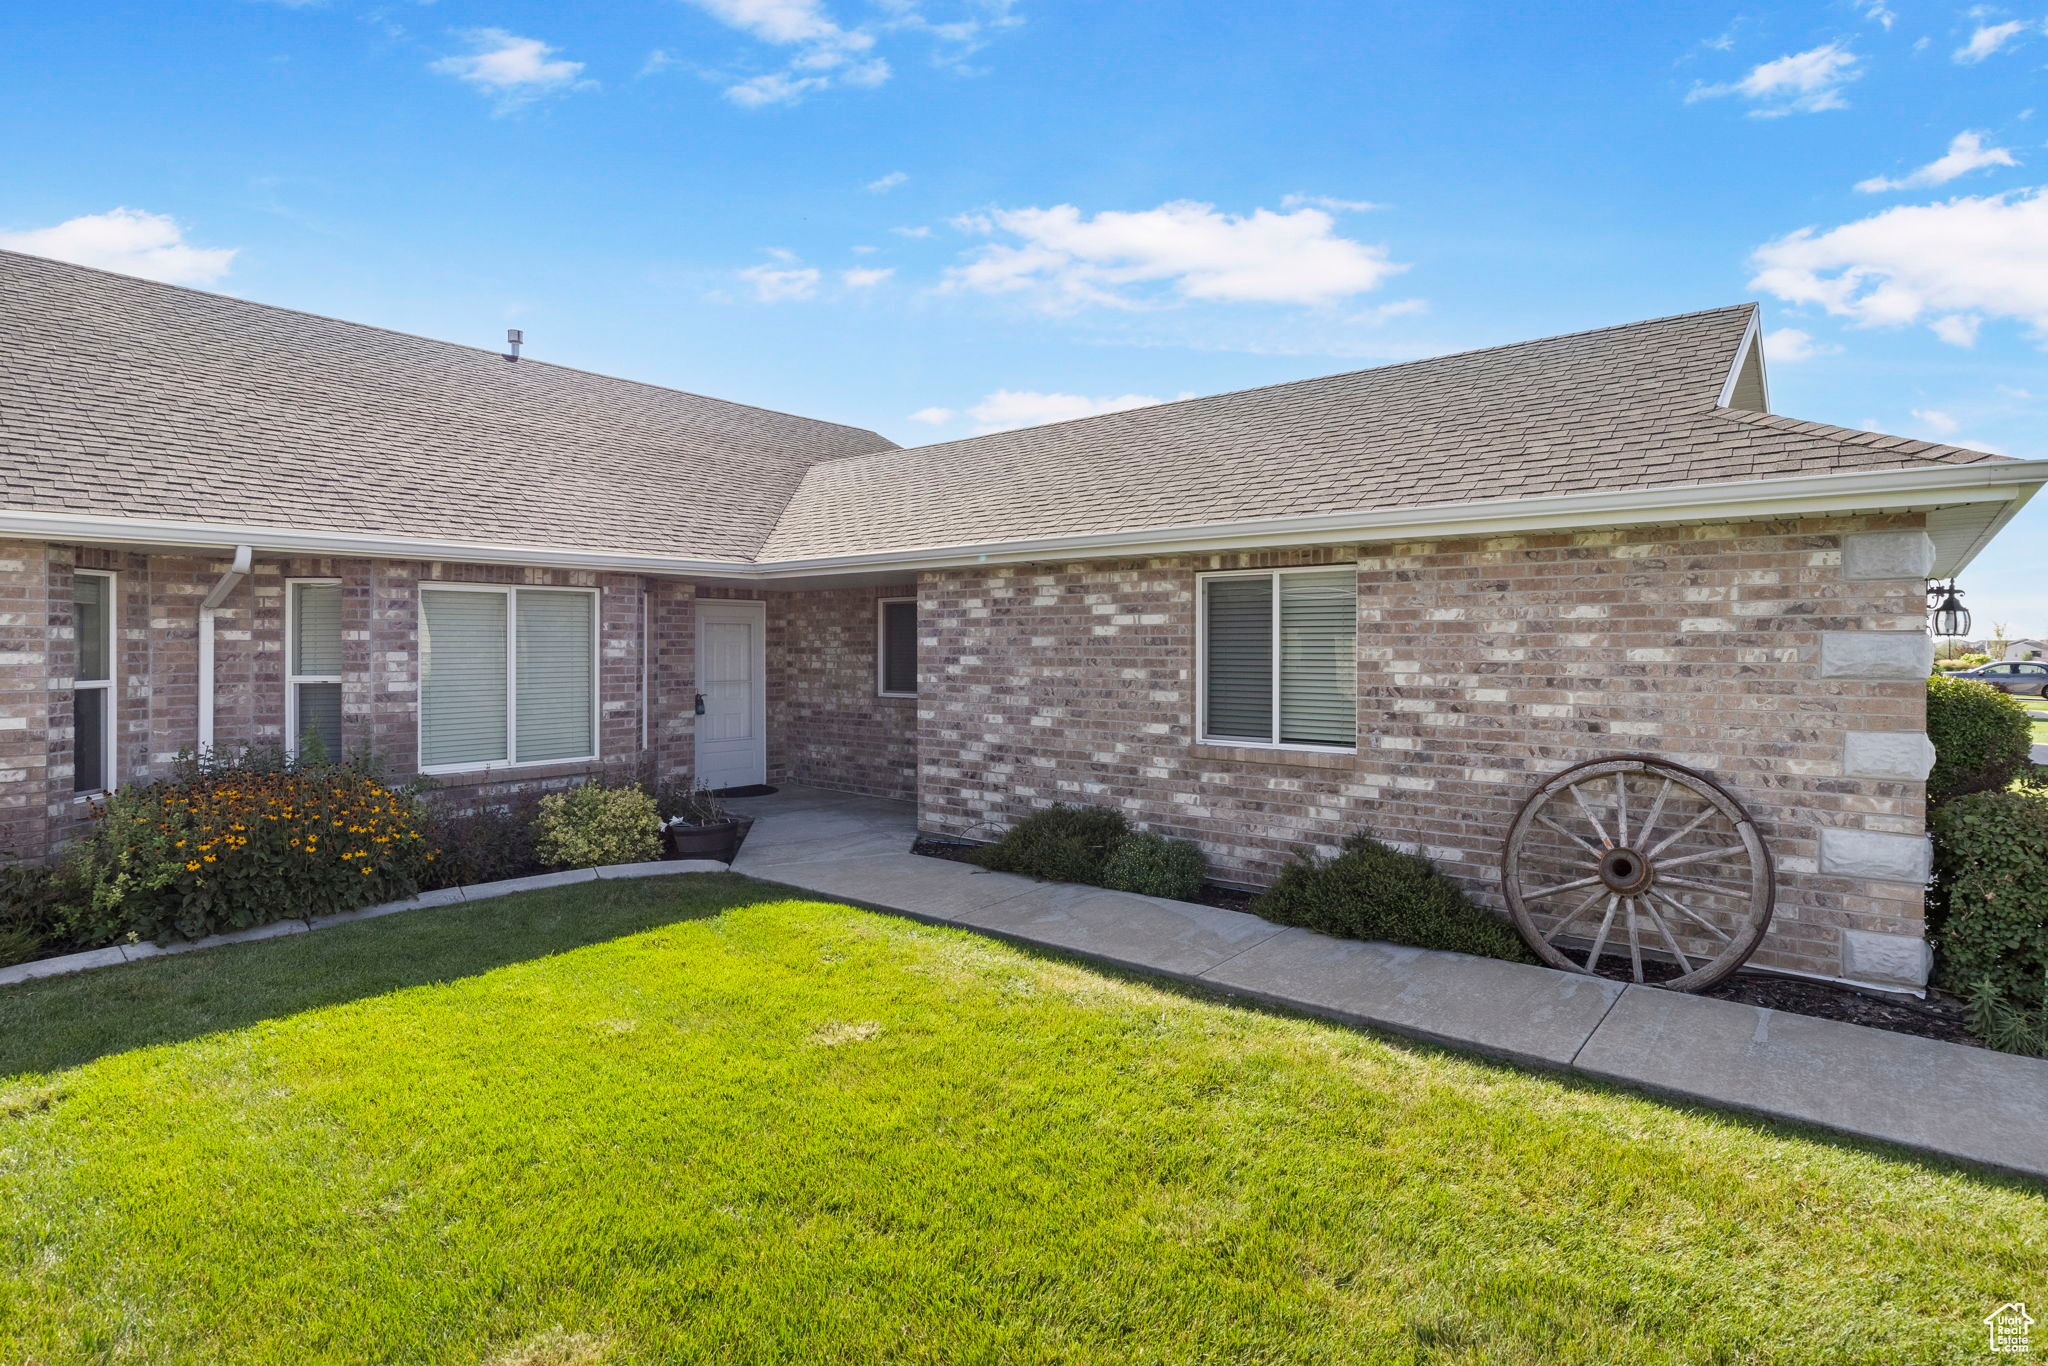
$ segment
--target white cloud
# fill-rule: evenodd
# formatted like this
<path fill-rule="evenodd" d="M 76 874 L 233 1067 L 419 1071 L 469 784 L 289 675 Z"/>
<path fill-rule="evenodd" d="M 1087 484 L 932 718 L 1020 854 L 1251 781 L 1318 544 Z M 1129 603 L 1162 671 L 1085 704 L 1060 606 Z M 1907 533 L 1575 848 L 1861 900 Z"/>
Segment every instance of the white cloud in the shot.
<path fill-rule="evenodd" d="M 1960 425 L 1954 417 L 1948 413 L 1940 410 L 1915 408 L 1910 410 L 1911 416 L 1919 422 L 1923 429 L 1937 436 L 1946 436 L 1956 431 Z"/>
<path fill-rule="evenodd" d="M 1896 326 L 1925 321 L 1945 340 L 1960 343 L 1973 338 L 1977 319 L 2010 317 L 2048 335 L 2048 186 L 1994 196 L 1958 198 L 1930 205 L 1901 206 L 1825 231 L 1806 227 L 1764 245 L 1751 256 L 1757 271 L 1750 284 L 1789 302 L 1819 306 L 1864 326 Z"/>
<path fill-rule="evenodd" d="M 880 86 L 893 76 L 891 62 L 873 52 L 881 36 L 920 32 L 937 44 L 936 59 L 947 65 L 984 44 L 987 32 L 1018 22 L 1008 14 L 1012 0 L 954 0 L 970 16 L 954 22 L 936 22 L 926 17 L 918 0 L 879 0 L 884 16 L 870 23 L 847 27 L 836 20 L 820 0 L 688 0 L 711 17 L 759 41 L 793 51 L 779 69 L 731 82 L 724 93 L 735 103 L 751 107 L 790 103 L 832 88 Z"/>
<path fill-rule="evenodd" d="M 2034 26 L 2022 21 L 2010 21 L 1994 25 L 1981 25 L 1975 29 L 1968 41 L 1953 53 L 1953 60 L 1959 63 L 1970 64 L 1981 62 L 1997 52 L 2015 38 Z"/>
<path fill-rule="evenodd" d="M 461 36 L 474 48 L 471 53 L 446 57 L 431 63 L 432 70 L 458 78 L 497 98 L 499 112 L 505 112 L 547 94 L 586 86 L 592 83 L 578 80 L 585 64 L 554 58 L 555 47 L 537 39 L 521 37 L 495 27 L 466 30 Z"/>
<path fill-rule="evenodd" d="M 956 415 L 954 410 L 942 407 L 926 407 L 909 415 L 909 420 L 931 425 L 941 425 L 951 421 Z"/>
<path fill-rule="evenodd" d="M 897 187 L 906 182 L 909 177 L 904 171 L 893 171 L 867 183 L 864 188 L 871 193 L 884 193 Z"/>
<path fill-rule="evenodd" d="M 1773 364 L 1794 364 L 1842 351 L 1841 346 L 1817 341 L 1808 332 L 1795 328 L 1781 328 L 1765 332 L 1763 339 L 1766 358 Z"/>
<path fill-rule="evenodd" d="M 1859 58 L 1836 42 L 1759 64 L 1741 79 L 1727 84 L 1694 86 L 1686 102 L 1731 95 L 1753 101 L 1752 117 L 1770 117 L 1847 108 L 1840 89 L 1860 75 Z"/>
<path fill-rule="evenodd" d="M 1137 394 L 1097 397 L 1074 394 L 999 389 L 965 410 L 965 416 L 973 421 L 977 435 L 1158 405 L 1168 400 L 1149 395 Z M 1185 392 L 1180 398 L 1193 397 Z"/>
<path fill-rule="evenodd" d="M 1282 208 L 1309 206 L 1322 208 L 1337 212 L 1370 212 L 1382 207 L 1370 201 L 1350 200 L 1328 196 L 1291 193 L 1282 197 Z"/>
<path fill-rule="evenodd" d="M 737 274 L 752 285 L 759 301 L 769 303 L 809 299 L 815 295 L 823 274 L 816 268 L 791 265 L 764 265 L 741 269 Z"/>
<path fill-rule="evenodd" d="M 1949 344 L 1965 348 L 1973 347 L 1983 320 L 1980 316 L 1972 314 L 1950 314 L 1935 318 L 1929 325 L 1937 338 Z"/>
<path fill-rule="evenodd" d="M 842 282 L 849 288 L 862 289 L 874 287 L 889 279 L 895 272 L 893 268 L 853 268 L 840 271 Z"/>
<path fill-rule="evenodd" d="M 907 238 L 918 239 L 924 239 L 932 236 L 932 229 L 928 226 L 916 226 L 912 227 L 896 227 L 889 230 L 893 233 Z"/>
<path fill-rule="evenodd" d="M 228 273 L 238 248 L 199 248 L 185 243 L 182 227 L 169 216 L 119 207 L 104 213 L 77 217 L 50 227 L 0 234 L 0 248 L 41 256 L 179 285 L 202 286 L 214 284 Z"/>
<path fill-rule="evenodd" d="M 1878 24 L 1888 31 L 1893 25 L 1897 16 L 1884 0 L 1857 0 L 1857 8 L 1862 17 Z"/>
<path fill-rule="evenodd" d="M 1406 266 L 1390 261 L 1384 248 L 1335 235 L 1331 214 L 1308 206 L 1287 213 L 1259 209 L 1246 216 L 1224 215 L 1208 204 L 1182 200 L 1137 212 L 1103 211 L 1089 218 L 1073 205 L 994 211 L 955 220 L 962 229 L 1015 239 L 978 249 L 967 263 L 948 270 L 945 288 L 993 293 L 1030 293 L 1048 307 L 1064 310 L 1091 303 L 1135 308 L 1162 299 L 1301 304 L 1325 304 L 1370 290 Z"/>
<path fill-rule="evenodd" d="M 1984 146 L 1984 134 L 1973 131 L 1964 131 L 1953 138 L 1946 152 L 1940 157 L 1899 178 L 1874 177 L 1858 183 L 1855 187 L 1859 192 L 1872 193 L 1944 184 L 1970 172 L 1992 166 L 2017 166 L 2017 161 L 2009 149 Z"/>

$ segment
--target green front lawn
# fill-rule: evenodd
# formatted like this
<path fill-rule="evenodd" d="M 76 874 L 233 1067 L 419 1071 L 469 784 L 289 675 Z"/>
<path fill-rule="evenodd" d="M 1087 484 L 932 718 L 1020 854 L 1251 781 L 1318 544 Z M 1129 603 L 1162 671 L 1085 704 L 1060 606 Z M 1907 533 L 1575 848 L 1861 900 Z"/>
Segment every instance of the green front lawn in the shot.
<path fill-rule="evenodd" d="M 726 877 L 582 885 L 0 990 L 0 1360 L 12 1363 L 420 1362 L 544 1366 L 613 1362 L 1897 1362 L 1976 1359 L 1985 1315 L 2006 1301 L 2048 1302 L 2048 1203 L 2039 1188 L 1245 1008 L 1004 946 Z"/>

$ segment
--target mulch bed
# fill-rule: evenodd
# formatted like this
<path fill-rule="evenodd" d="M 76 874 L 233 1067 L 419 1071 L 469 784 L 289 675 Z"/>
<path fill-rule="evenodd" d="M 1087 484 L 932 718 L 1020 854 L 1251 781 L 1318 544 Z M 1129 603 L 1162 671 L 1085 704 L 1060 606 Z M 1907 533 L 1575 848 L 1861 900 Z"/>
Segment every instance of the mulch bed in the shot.
<path fill-rule="evenodd" d="M 1806 979 L 1785 977 L 1744 969 L 1699 995 L 1820 1018 L 1889 1030 L 1945 1042 L 1982 1046 L 1967 1030 L 1962 1003 L 1935 992 L 1922 1001 L 1882 997 L 1840 985 Z M 1216 908 L 1253 913 L 1257 893 L 1206 883 L 1193 901 Z M 911 847 L 914 854 L 972 865 L 981 846 L 919 837 Z M 1625 981 L 1631 978 L 1627 957 L 1602 956 L 1602 975 Z M 1645 975 L 1652 983 L 1678 975 L 1675 966 L 1645 961 Z"/>

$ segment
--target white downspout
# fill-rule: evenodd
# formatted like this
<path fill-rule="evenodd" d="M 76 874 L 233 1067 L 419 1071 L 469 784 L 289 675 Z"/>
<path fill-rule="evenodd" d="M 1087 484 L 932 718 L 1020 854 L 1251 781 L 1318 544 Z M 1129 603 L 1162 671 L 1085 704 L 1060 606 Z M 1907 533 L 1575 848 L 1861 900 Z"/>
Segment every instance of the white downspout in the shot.
<path fill-rule="evenodd" d="M 254 548 L 248 545 L 238 545 L 228 569 L 203 600 L 198 613 L 198 658 L 199 690 L 198 747 L 201 756 L 210 752 L 214 744 L 216 683 L 214 666 L 215 646 L 215 612 L 251 569 Z"/>

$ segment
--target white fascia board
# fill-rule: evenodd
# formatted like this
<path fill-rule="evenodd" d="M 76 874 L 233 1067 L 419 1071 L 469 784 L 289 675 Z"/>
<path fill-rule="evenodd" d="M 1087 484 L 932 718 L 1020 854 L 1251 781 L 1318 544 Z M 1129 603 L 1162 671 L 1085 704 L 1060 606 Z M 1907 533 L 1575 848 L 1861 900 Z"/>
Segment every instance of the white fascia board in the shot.
<path fill-rule="evenodd" d="M 233 549 L 248 544 L 264 555 L 292 554 L 536 566 L 671 577 L 758 582 L 1002 563 L 1214 552 L 1277 546 L 1385 542 L 1465 536 L 1932 507 L 1970 502 L 2022 503 L 2048 480 L 2048 461 L 1951 465 L 1332 513 L 783 560 L 709 560 L 613 550 L 508 545 L 290 528 L 127 518 L 0 508 L 0 537 L 163 549 Z"/>
<path fill-rule="evenodd" d="M 1752 307 L 1748 323 L 1718 397 L 1718 407 L 1730 408 L 1745 365 L 1753 349 L 1758 351 L 1759 385 L 1762 391 L 1762 412 L 1770 412 L 1767 368 L 1761 350 L 1761 308 Z"/>

